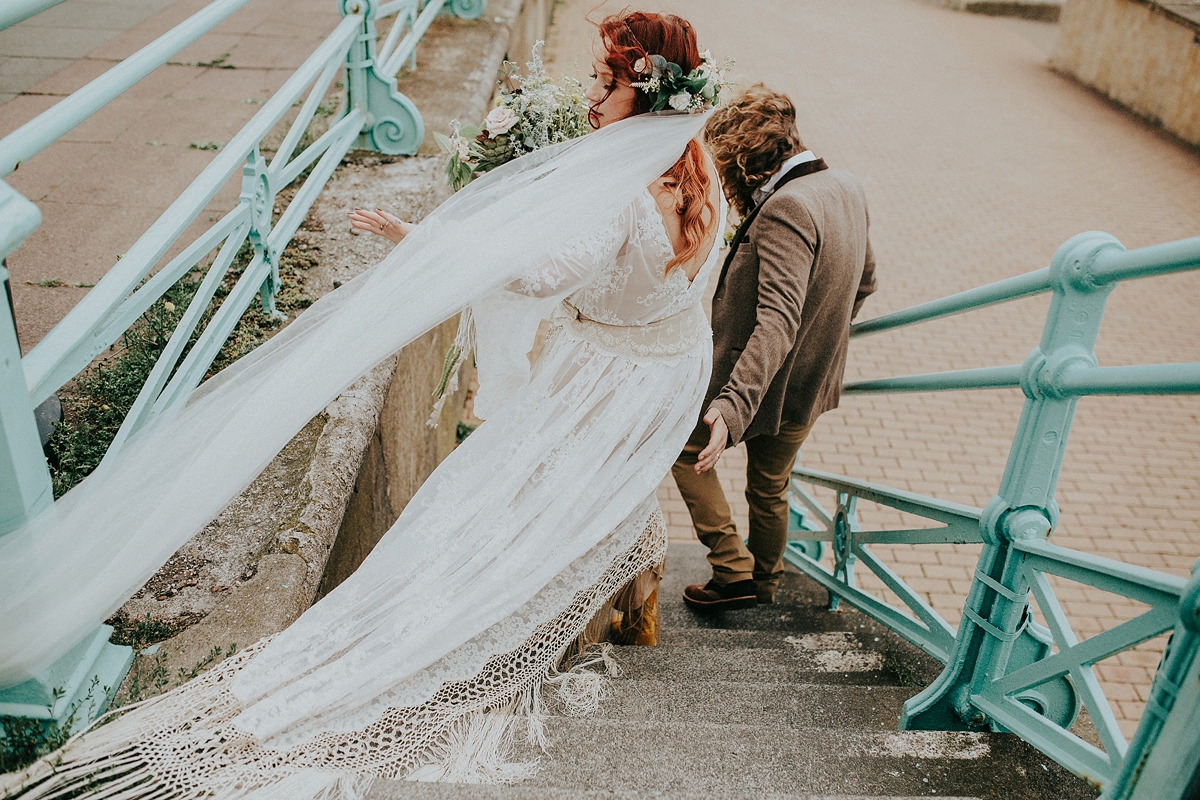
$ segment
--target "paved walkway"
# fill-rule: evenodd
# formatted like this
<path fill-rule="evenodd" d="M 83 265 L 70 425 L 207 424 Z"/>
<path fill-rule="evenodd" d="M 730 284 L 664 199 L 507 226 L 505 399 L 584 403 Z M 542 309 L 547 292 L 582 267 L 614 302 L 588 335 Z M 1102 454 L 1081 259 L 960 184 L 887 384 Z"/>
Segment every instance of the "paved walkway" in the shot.
<path fill-rule="evenodd" d="M 1200 234 L 1200 158 L 1045 66 L 1056 26 L 952 12 L 913 0 L 746 0 L 733 15 L 723 0 L 691 0 L 675 5 L 701 32 L 701 46 L 737 59 L 735 74 L 743 86 L 761 80 L 795 99 L 805 142 L 834 165 L 859 175 L 868 193 L 881 288 L 863 310 L 866 318 L 1047 265 L 1059 244 L 1082 230 L 1107 230 L 1131 248 Z M 1200 552 L 1200 407 L 1194 397 L 1084 399 L 1079 406 L 1057 495 L 1063 512 L 1055 543 L 1184 576 Z M 823 416 L 803 454 L 808 466 L 982 507 L 998 486 L 1023 400 L 1018 390 L 845 399 L 838 410 Z M 1037 342 L 1049 299 L 1041 297 L 858 342 L 852 347 L 847 379 L 1021 362 Z M 1200 360 L 1200 274 L 1190 274 L 1125 284 L 1112 294 L 1097 350 L 1102 365 Z M 876 548 L 950 621 L 957 622 L 978 549 L 972 545 Z M 1132 733 L 1163 644 L 1161 639 L 1098 665 L 1099 673 L 1127 734 Z M 1138 612 L 1134 603 L 1104 593 L 1059 581 L 1060 596 L 1080 635 L 1093 634 Z M 578 59 L 586 75 L 592 27 L 582 20 L 592 0 L 569 0 L 558 8 L 549 48 L 561 69 Z M 744 448 L 725 456 L 719 471 L 744 526 Z M 687 513 L 670 477 L 659 491 L 674 538 L 692 537 Z M 900 514 L 868 506 L 861 513 L 866 527 L 899 527 Z M 884 595 L 883 586 L 867 573 L 861 582 Z M 593 18 L 623 5 L 609 2 Z"/>
<path fill-rule="evenodd" d="M 65 2 L 0 32 L 0 103 L 5 103 L 24 92 L 34 90 L 37 84 L 152 16 L 176 0 L 65 0 Z"/>
<path fill-rule="evenodd" d="M 6 181 L 40 206 L 43 224 L 8 260 L 19 333 L 25 352 L 40 340 L 87 292 L 216 155 L 208 146 L 226 144 L 341 20 L 334 0 L 251 0 L 243 8 L 29 162 Z M 29 56 L 0 62 L 0 100 L 14 91 L 24 92 L 0 105 L 0 136 L 9 133 L 208 4 L 208 0 L 71 0 L 0 33 L 0 54 L 23 52 Z M 208 211 L 180 241 L 186 242 L 237 203 L 241 176 L 236 174 L 209 204 Z M 53 69 L 53 73 L 31 85 L 2 78 L 12 64 L 24 64 L 29 76 Z M 37 286 L 57 279 L 63 286 Z M 58 45 L 63 59 L 50 58 Z"/>

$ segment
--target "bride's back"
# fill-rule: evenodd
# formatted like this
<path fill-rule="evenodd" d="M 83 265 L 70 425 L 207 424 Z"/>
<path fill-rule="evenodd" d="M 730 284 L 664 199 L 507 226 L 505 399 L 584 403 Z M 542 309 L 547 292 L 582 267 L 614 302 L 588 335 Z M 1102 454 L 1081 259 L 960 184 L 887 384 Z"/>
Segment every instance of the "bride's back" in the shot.
<path fill-rule="evenodd" d="M 648 189 L 641 192 L 628 209 L 603 235 L 604 241 L 588 243 L 597 250 L 615 252 L 588 283 L 570 295 L 568 301 L 586 318 L 609 325 L 624 326 L 644 325 L 667 318 L 699 302 L 718 251 L 715 232 L 705 239 L 712 242 L 699 268 L 690 280 L 686 263 L 667 268 L 675 254 L 663 217 L 654 198 Z M 712 224 L 714 231 L 719 231 L 725 217 L 725 205 L 718 189 L 719 212 Z"/>

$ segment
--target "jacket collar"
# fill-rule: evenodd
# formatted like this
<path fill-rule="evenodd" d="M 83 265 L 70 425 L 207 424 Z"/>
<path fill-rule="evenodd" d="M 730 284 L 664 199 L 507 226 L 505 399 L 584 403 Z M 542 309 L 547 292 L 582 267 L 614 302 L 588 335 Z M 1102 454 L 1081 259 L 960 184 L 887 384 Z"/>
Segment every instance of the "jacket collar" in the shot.
<path fill-rule="evenodd" d="M 728 253 L 722 267 L 717 287 L 718 291 L 724 280 L 726 272 L 734 254 L 747 233 L 749 228 L 765 203 L 784 185 L 793 180 L 827 169 L 827 165 L 822 158 L 818 158 L 795 166 L 782 176 L 776 183 L 773 191 L 765 200 L 754 207 L 741 222 L 730 244 Z"/>

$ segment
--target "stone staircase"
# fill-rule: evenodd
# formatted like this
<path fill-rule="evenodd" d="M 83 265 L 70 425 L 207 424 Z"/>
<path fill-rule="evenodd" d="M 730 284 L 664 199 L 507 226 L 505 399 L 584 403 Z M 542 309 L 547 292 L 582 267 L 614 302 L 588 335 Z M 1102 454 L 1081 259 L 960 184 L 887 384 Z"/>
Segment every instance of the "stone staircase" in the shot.
<path fill-rule="evenodd" d="M 561 800 L 567 798 L 658 798 L 670 800 L 746 797 L 782 800 L 875 800 L 922 797 L 1012 800 L 1071 800 L 1096 797 L 1096 792 L 1029 745 L 1010 734 L 896 730 L 902 703 L 936 676 L 941 666 L 853 609 L 830 613 L 825 590 L 795 572 L 786 576 L 775 605 L 705 617 L 692 613 L 681 601 L 682 587 L 709 574 L 700 544 L 671 543 L 666 578 L 660 593 L 663 633 L 660 646 L 619 648 L 617 654 L 625 674 L 612 682 L 596 718 L 551 717 L 546 727 L 550 748 L 535 779 L 517 786 L 475 786 L 377 781 L 370 800 L 410 798 L 417 800 Z"/>

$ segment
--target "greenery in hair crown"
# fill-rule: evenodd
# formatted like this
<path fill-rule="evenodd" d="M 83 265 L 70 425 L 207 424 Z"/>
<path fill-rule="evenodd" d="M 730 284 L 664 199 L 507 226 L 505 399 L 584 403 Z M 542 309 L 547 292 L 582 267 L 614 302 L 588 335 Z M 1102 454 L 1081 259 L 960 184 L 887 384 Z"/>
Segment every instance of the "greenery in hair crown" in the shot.
<path fill-rule="evenodd" d="M 681 66 L 657 54 L 638 59 L 632 66 L 639 79 L 630 85 L 654 97 L 651 111 L 658 112 L 670 109 L 679 112 L 694 113 L 707 110 L 717 104 L 722 89 L 729 84 L 725 74 L 734 62 L 727 60 L 717 66 L 709 50 L 701 53 L 701 63 L 697 68 L 685 74 Z"/>

